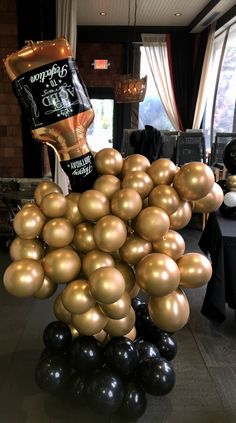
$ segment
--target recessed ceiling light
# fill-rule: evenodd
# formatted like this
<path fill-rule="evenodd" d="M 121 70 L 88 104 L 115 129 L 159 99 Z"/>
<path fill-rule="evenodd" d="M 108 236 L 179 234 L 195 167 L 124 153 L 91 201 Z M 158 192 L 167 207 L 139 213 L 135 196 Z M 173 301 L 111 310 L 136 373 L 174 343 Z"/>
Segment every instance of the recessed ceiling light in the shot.
<path fill-rule="evenodd" d="M 182 13 L 177 12 L 178 13 L 176 13 L 173 15 L 177 17 L 182 16 Z"/>
<path fill-rule="evenodd" d="M 101 16 L 106 16 L 108 14 L 106 12 L 102 11 L 99 13 Z"/>

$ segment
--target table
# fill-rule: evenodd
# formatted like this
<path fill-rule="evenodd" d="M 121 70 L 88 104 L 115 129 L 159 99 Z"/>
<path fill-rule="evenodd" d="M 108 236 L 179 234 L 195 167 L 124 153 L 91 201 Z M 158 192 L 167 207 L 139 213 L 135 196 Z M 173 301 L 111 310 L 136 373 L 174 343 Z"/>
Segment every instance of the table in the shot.
<path fill-rule="evenodd" d="M 236 309 L 236 220 L 230 218 L 226 218 L 221 215 L 219 211 L 217 211 L 210 214 L 207 221 L 199 242 L 199 246 L 203 252 L 207 255 L 209 254 L 212 262 L 212 267 L 213 271 L 211 279 L 208 283 L 206 293 L 201 311 L 203 315 L 209 319 L 222 323 L 226 317 L 226 303 L 231 309 Z"/>

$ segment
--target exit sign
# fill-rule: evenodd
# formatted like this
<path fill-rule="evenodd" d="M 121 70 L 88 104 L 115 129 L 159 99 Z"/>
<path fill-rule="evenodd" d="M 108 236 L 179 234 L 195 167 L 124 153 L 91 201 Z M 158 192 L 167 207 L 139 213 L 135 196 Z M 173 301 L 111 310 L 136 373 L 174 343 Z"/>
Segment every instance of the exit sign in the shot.
<path fill-rule="evenodd" d="M 107 70 L 110 65 L 110 64 L 107 59 L 95 59 L 93 63 L 91 64 L 93 65 L 95 70 Z"/>

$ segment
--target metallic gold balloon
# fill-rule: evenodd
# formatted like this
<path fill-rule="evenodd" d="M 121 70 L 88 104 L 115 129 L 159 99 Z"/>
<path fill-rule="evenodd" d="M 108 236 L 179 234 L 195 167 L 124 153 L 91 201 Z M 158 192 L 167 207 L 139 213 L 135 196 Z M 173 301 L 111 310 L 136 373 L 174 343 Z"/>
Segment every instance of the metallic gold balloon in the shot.
<path fill-rule="evenodd" d="M 152 206 L 160 207 L 162 209 L 169 215 L 173 213 L 178 209 L 180 201 L 179 195 L 178 194 L 172 186 L 166 185 L 158 185 L 153 188 L 149 195 L 149 205 Z"/>
<path fill-rule="evenodd" d="M 67 324 L 71 324 L 71 314 L 64 306 L 62 302 L 62 294 L 60 293 L 55 300 L 53 306 L 53 311 L 56 318 L 61 321 Z"/>
<path fill-rule="evenodd" d="M 119 300 L 125 291 L 125 281 L 122 274 L 116 268 L 112 267 L 100 267 L 90 274 L 89 279 L 89 284 L 90 290 L 92 294 L 96 301 L 105 304 L 111 304 Z"/>
<path fill-rule="evenodd" d="M 229 175 L 226 179 L 226 185 L 228 189 L 228 190 L 232 191 L 236 191 L 236 175 Z"/>
<path fill-rule="evenodd" d="M 219 184 L 215 183 L 214 183 L 212 188 L 210 192 L 204 197 L 200 199 L 193 202 L 193 210 L 194 212 L 203 213 L 210 213 L 218 209 L 223 202 L 224 198 L 224 194 L 222 189 Z"/>
<path fill-rule="evenodd" d="M 110 210 L 110 206 L 109 201 L 105 195 L 101 192 L 96 190 L 87 190 L 81 194 L 79 199 L 78 202 L 78 206 L 81 213 L 86 219 L 92 222 L 96 221 L 102 217 L 109 214 Z"/>
<path fill-rule="evenodd" d="M 104 330 L 102 330 L 96 334 L 93 335 L 93 337 L 97 339 L 98 342 L 102 343 L 106 340 L 107 334 Z"/>
<path fill-rule="evenodd" d="M 31 296 L 39 290 L 43 283 L 44 277 L 44 271 L 42 265 L 37 261 L 33 259 L 22 259 L 13 262 L 7 267 L 4 273 L 3 280 L 4 285 L 7 291 L 11 294 L 18 297 L 27 297 Z"/>
<path fill-rule="evenodd" d="M 84 335 L 91 336 L 100 332 L 106 326 L 108 319 L 104 314 L 101 309 L 98 305 L 96 305 L 84 313 L 80 314 L 73 314 L 72 317 L 72 325 L 79 331 L 80 335 Z"/>
<path fill-rule="evenodd" d="M 96 224 L 94 230 L 94 239 L 96 244 L 99 249 L 105 252 L 113 252 L 121 248 L 125 241 L 127 236 L 127 230 L 125 224 L 118 216 L 109 215 L 101 218 Z"/>
<path fill-rule="evenodd" d="M 179 268 L 180 272 L 180 285 L 184 287 L 191 288 L 197 288 L 202 286 L 206 284 L 210 279 L 212 275 L 212 267 L 210 262 L 207 257 L 200 253 L 196 253 L 188 253 L 184 255 L 177 260 L 177 264 Z"/>
<path fill-rule="evenodd" d="M 170 185 L 172 182 L 176 173 L 176 167 L 174 163 L 170 160 L 166 158 L 160 158 L 152 163 L 150 167 L 148 168 L 147 172 L 152 179 L 155 186 L 156 185 Z"/>
<path fill-rule="evenodd" d="M 153 187 L 153 182 L 151 178 L 146 172 L 142 171 L 130 171 L 132 172 L 127 172 L 124 177 L 122 183 L 122 188 L 130 188 L 136 191 L 140 194 L 141 198 L 144 199 L 148 196 L 151 191 Z"/>
<path fill-rule="evenodd" d="M 44 197 L 45 196 L 53 192 L 57 192 L 62 194 L 62 192 L 61 188 L 57 184 L 52 181 L 44 181 L 40 183 L 39 183 L 36 188 L 34 192 L 34 198 L 36 202 L 36 203 L 39 207 L 41 204 L 41 202 Z"/>
<path fill-rule="evenodd" d="M 149 206 L 148 199 L 148 197 L 145 197 L 147 198 L 143 199 L 142 203 L 143 203 L 142 207 L 143 209 Z"/>
<path fill-rule="evenodd" d="M 60 248 L 64 247 L 68 245 L 72 242 L 74 235 L 74 228 L 73 226 L 68 219 L 62 218 L 55 218 L 48 220 L 43 229 L 42 234 L 44 240 L 48 245 L 56 248 Z"/>
<path fill-rule="evenodd" d="M 81 214 L 78 207 L 78 200 L 80 195 L 81 194 L 72 192 L 65 197 L 67 202 L 66 213 L 65 211 L 64 217 L 70 221 L 73 226 L 75 226 L 80 223 L 84 221 L 85 219 Z"/>
<path fill-rule="evenodd" d="M 119 300 L 111 304 L 101 304 L 100 306 L 106 316 L 113 319 L 121 319 L 128 315 L 131 305 L 131 299 L 128 293 L 124 292 L 122 296 L 121 296 Z"/>
<path fill-rule="evenodd" d="M 134 326 L 129 333 L 125 334 L 125 337 L 131 339 L 129 340 L 134 341 L 136 339 L 137 335 L 136 327 Z"/>
<path fill-rule="evenodd" d="M 174 260 L 176 260 L 184 254 L 185 250 L 185 242 L 182 236 L 177 232 L 173 230 L 169 230 L 165 235 L 163 238 L 158 241 L 153 242 L 153 251 L 165 254 L 169 256 Z"/>
<path fill-rule="evenodd" d="M 175 332 L 183 328 L 188 321 L 189 317 L 190 311 L 188 300 L 184 292 L 179 288 L 175 291 L 174 291 L 168 295 L 161 297 L 151 297 L 148 307 L 150 316 L 153 321 L 161 330 L 169 332 Z"/>
<path fill-rule="evenodd" d="M 80 271 L 81 267 L 81 261 L 78 255 L 73 249 L 69 248 L 60 248 L 54 250 L 50 252 L 44 257 L 43 261 L 43 265 L 45 273 L 50 279 L 56 283 L 68 283 L 76 279 Z"/>
<path fill-rule="evenodd" d="M 28 207 L 21 210 L 17 212 L 14 218 L 13 223 L 13 227 L 16 233 L 20 238 L 25 239 L 33 239 L 39 236 L 42 230 L 45 223 L 46 219 L 40 209 L 36 206 L 32 207 Z"/>
<path fill-rule="evenodd" d="M 46 276 L 45 275 L 42 286 L 40 288 L 33 296 L 34 298 L 41 299 L 46 299 L 50 297 L 54 294 L 56 290 L 58 285 L 53 282 Z"/>
<path fill-rule="evenodd" d="M 141 288 L 147 293 L 152 296 L 163 296 L 167 295 L 178 287 L 180 280 L 180 272 L 178 267 L 174 260 L 170 257 L 165 254 L 159 253 L 151 253 L 142 259 L 139 263 L 136 268 L 136 281 L 140 288 Z"/>
<path fill-rule="evenodd" d="M 113 148 L 104 148 L 96 153 L 95 158 L 95 163 L 96 169 L 99 174 L 119 175 L 122 169 L 123 165 L 123 158 L 120 152 L 117 150 Z"/>
<path fill-rule="evenodd" d="M 76 329 L 71 325 L 69 325 L 70 331 L 71 331 L 72 339 L 74 339 L 79 336 L 79 332 L 76 330 L 78 329 Z"/>
<path fill-rule="evenodd" d="M 177 230 L 184 228 L 190 221 L 192 216 L 192 206 L 190 202 L 186 201 L 180 200 L 180 204 L 178 208 L 174 214 L 169 215 L 170 225 L 170 229 Z"/>
<path fill-rule="evenodd" d="M 148 159 L 144 156 L 139 154 L 134 154 L 125 158 L 123 165 L 122 173 L 123 177 L 126 173 L 133 171 L 142 171 L 146 172 L 149 167 L 150 167 L 150 163 Z"/>
<path fill-rule="evenodd" d="M 75 228 L 74 237 L 72 243 L 75 249 L 79 252 L 86 253 L 96 248 L 96 245 L 94 240 L 94 236 L 93 234 L 95 225 L 93 223 L 89 222 L 83 222 L 75 226 Z"/>
<path fill-rule="evenodd" d="M 62 301 L 65 308 L 73 314 L 80 314 L 85 312 L 95 305 L 95 300 L 92 296 L 89 286 L 88 281 L 86 280 L 77 279 L 77 280 L 70 282 L 62 292 Z"/>
<path fill-rule="evenodd" d="M 28 201 L 30 202 L 25 202 L 27 203 L 22 204 L 21 209 L 23 209 L 29 207 L 35 207 L 35 205 L 37 209 L 37 206 L 35 202 L 33 201 L 34 202 Z"/>
<path fill-rule="evenodd" d="M 135 284 L 131 291 L 129 293 L 131 299 L 136 297 L 140 291 L 140 287 L 136 284 Z"/>
<path fill-rule="evenodd" d="M 121 182 L 119 178 L 113 175 L 106 175 L 108 174 L 98 177 L 94 183 L 93 188 L 101 192 L 109 199 L 110 201 L 113 196 L 121 187 Z"/>
<path fill-rule="evenodd" d="M 120 271 L 124 278 L 125 282 L 125 290 L 128 292 L 130 292 L 133 288 L 135 284 L 135 274 L 133 268 L 127 263 L 123 261 L 120 260 L 115 262 L 115 267 Z"/>
<path fill-rule="evenodd" d="M 139 235 L 135 233 L 129 235 L 126 241 L 123 246 L 119 249 L 121 259 L 127 263 L 129 264 L 136 265 L 141 259 L 152 251 L 152 243 L 144 239 Z"/>
<path fill-rule="evenodd" d="M 114 319 L 109 319 L 108 322 L 105 327 L 105 331 L 111 336 L 124 336 L 130 332 L 133 328 L 135 323 L 135 313 L 133 308 L 131 307 L 129 312 L 128 315 L 123 318 L 118 320 Z"/>
<path fill-rule="evenodd" d="M 121 189 L 115 193 L 111 201 L 111 210 L 112 214 L 117 216 L 124 220 L 130 220 L 135 218 L 142 209 L 142 201 L 141 197 L 139 193 L 133 189 L 129 188 Z"/>
<path fill-rule="evenodd" d="M 170 223 L 169 218 L 166 212 L 160 208 L 152 206 L 153 207 L 148 207 L 142 210 L 137 217 L 135 225 L 135 229 L 138 234 L 142 237 L 148 241 L 156 241 L 162 238 L 166 234 L 169 229 Z"/>
<path fill-rule="evenodd" d="M 10 256 L 13 261 L 28 258 L 36 260 L 41 260 L 41 259 L 44 255 L 44 249 L 42 243 L 37 239 L 33 239 L 27 240 L 16 237 L 11 243 L 9 248 L 9 252 Z"/>
<path fill-rule="evenodd" d="M 114 267 L 115 263 L 113 257 L 109 254 L 96 249 L 89 251 L 83 258 L 82 256 L 82 271 L 88 279 L 90 275 L 97 269 L 101 267 Z"/>
<path fill-rule="evenodd" d="M 209 166 L 204 163 L 198 162 L 192 162 L 186 164 L 182 166 L 175 176 L 173 181 L 173 185 L 176 190 L 179 194 L 182 199 L 187 201 L 191 201 L 200 199 L 208 194 L 211 190 L 215 181 L 213 172 Z"/>
<path fill-rule="evenodd" d="M 54 193 L 47 194 L 42 200 L 40 206 L 40 208 L 45 215 L 46 216 L 50 218 L 62 217 L 65 214 L 67 206 L 67 202 L 66 199 L 63 194 L 56 192 L 52 192 Z"/>

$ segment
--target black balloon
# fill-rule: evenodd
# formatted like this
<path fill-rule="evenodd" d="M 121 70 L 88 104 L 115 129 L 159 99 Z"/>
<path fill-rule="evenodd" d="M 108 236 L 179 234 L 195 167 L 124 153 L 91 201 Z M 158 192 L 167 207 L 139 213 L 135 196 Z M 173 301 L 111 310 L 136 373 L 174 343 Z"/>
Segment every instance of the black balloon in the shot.
<path fill-rule="evenodd" d="M 177 344 L 175 340 L 172 336 L 165 332 L 160 331 L 160 332 L 156 334 L 156 337 L 152 339 L 153 344 L 157 347 L 161 356 L 162 357 L 169 361 L 173 360 L 175 357 L 177 353 Z"/>
<path fill-rule="evenodd" d="M 123 375 L 127 375 L 131 373 L 137 366 L 139 362 L 139 355 L 135 343 L 128 338 L 124 337 L 112 337 L 108 342 L 104 348 L 104 356 L 105 360 L 111 369 L 115 370 L 118 374 Z"/>
<path fill-rule="evenodd" d="M 70 400 L 76 405 L 81 406 L 86 404 L 85 396 L 84 392 L 85 382 L 85 377 L 81 375 L 78 373 L 74 373 L 71 378 L 69 386 L 69 392 Z"/>
<path fill-rule="evenodd" d="M 231 174 L 235 174 L 236 172 L 236 138 L 233 138 L 225 147 L 223 153 L 223 162 L 226 168 Z"/>
<path fill-rule="evenodd" d="M 86 399 L 88 403 L 94 410 L 103 414 L 111 414 L 117 411 L 121 405 L 124 397 L 124 388 L 123 383 L 120 377 L 113 371 L 109 369 L 106 368 L 102 369 L 98 369 L 92 374 L 90 374 L 86 380 L 85 389 L 85 393 Z"/>
<path fill-rule="evenodd" d="M 165 395 L 169 393 L 173 388 L 175 384 L 175 373 L 171 364 L 166 360 L 162 358 L 158 359 L 148 359 L 144 361 L 138 366 L 136 374 L 138 380 L 146 392 L 152 395 L 159 396 Z"/>
<path fill-rule="evenodd" d="M 43 341 L 46 347 L 50 350 L 57 351 L 55 352 L 64 351 L 70 346 L 72 339 L 72 337 L 70 329 L 66 324 L 60 321 L 54 321 L 50 323 L 49 323 L 45 329 L 43 335 Z"/>
<path fill-rule="evenodd" d="M 143 337 L 147 340 L 149 340 L 149 336 L 153 333 L 153 329 L 155 331 L 159 329 L 155 326 L 155 325 L 149 314 L 148 307 L 149 306 L 145 303 L 141 303 L 143 304 L 138 305 L 135 312 L 136 314 L 136 323 L 137 337 Z"/>
<path fill-rule="evenodd" d="M 135 343 L 137 349 L 139 354 L 139 359 L 140 363 L 144 360 L 151 358 L 155 359 L 155 358 L 159 359 L 160 358 L 160 354 L 157 347 L 153 344 L 142 339 L 138 339 Z"/>
<path fill-rule="evenodd" d="M 38 386 L 43 390 L 49 392 L 57 392 L 62 390 L 68 386 L 70 375 L 71 370 L 68 361 L 64 358 L 55 354 L 54 356 L 45 357 L 40 360 L 35 370 L 35 379 Z"/>
<path fill-rule="evenodd" d="M 91 336 L 77 336 L 72 342 L 69 353 L 70 360 L 71 366 L 80 372 L 86 373 L 103 365 L 103 351 L 101 346 L 95 338 Z"/>
<path fill-rule="evenodd" d="M 136 311 L 137 307 L 142 304 L 145 304 L 145 301 L 140 299 L 137 295 L 136 297 L 135 297 L 131 300 L 131 304 L 134 310 Z"/>
<path fill-rule="evenodd" d="M 236 215 L 236 207 L 231 207 L 227 206 L 223 201 L 219 208 L 220 213 L 225 217 L 227 218 L 231 218 L 235 219 Z M 221 179 L 223 180 L 218 180 L 217 183 L 222 188 L 224 195 L 229 191 L 226 185 L 226 179 Z"/>
<path fill-rule="evenodd" d="M 136 381 L 132 380 L 127 380 L 129 381 L 126 381 L 124 386 L 125 390 L 124 398 L 120 408 L 119 413 L 126 418 L 137 419 L 143 415 L 146 409 L 147 403 L 146 395 L 145 392 L 141 386 Z"/>

